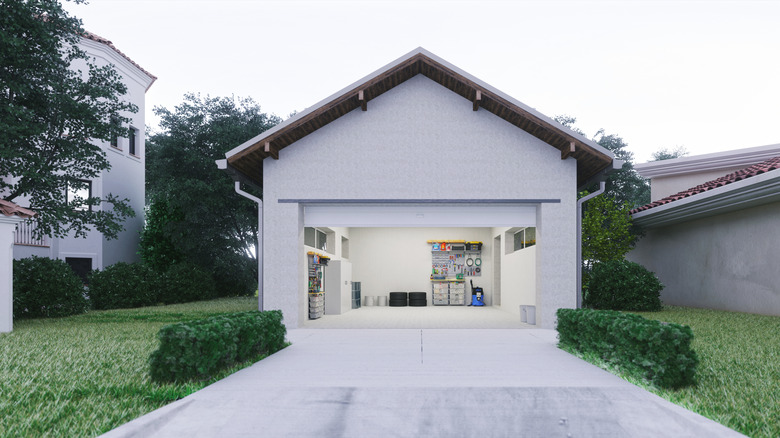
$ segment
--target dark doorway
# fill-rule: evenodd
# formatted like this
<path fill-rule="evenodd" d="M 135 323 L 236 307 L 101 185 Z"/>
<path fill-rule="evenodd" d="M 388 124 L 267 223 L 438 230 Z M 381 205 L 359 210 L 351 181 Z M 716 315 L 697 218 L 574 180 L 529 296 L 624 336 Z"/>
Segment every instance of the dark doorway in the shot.
<path fill-rule="evenodd" d="M 80 277 L 85 286 L 88 282 L 88 276 L 92 269 L 92 258 L 84 258 L 66 257 L 65 260 L 68 265 L 69 265 L 76 275 Z"/>

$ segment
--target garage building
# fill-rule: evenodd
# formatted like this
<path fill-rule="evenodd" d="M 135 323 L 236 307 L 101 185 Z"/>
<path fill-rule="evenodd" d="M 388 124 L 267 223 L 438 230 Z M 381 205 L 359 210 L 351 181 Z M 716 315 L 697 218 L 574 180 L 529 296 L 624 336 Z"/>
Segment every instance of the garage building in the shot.
<path fill-rule="evenodd" d="M 230 151 L 218 164 L 236 180 L 238 190 L 262 193 L 260 225 L 263 240 L 259 251 L 261 308 L 283 310 L 287 327 L 300 327 L 323 312 L 326 316 L 355 312 L 353 286 L 359 281 L 363 304 L 368 296 L 383 304 L 391 292 L 425 292 L 426 306 L 434 306 L 434 296 L 445 281 L 457 304 L 457 291 L 462 285 L 466 295 L 464 306 L 472 303 L 470 282 L 484 290 L 484 304 L 521 316 L 521 306 L 533 306 L 537 327 L 554 328 L 556 309 L 576 307 L 577 271 L 577 190 L 601 178 L 613 168 L 613 155 L 607 150 L 510 97 L 425 50 L 417 49 Z"/>

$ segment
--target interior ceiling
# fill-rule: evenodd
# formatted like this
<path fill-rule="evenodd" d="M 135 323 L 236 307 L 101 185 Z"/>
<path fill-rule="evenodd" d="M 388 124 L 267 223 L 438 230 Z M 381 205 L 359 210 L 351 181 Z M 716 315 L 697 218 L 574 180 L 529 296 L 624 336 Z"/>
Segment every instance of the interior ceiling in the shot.
<path fill-rule="evenodd" d="M 421 74 L 474 103 L 474 107 L 486 110 L 500 117 L 561 151 L 562 158 L 572 157 L 577 160 L 578 187 L 612 164 L 612 158 L 596 150 L 579 138 L 490 91 L 425 55 L 419 53 L 348 91 L 313 111 L 293 121 L 287 126 L 259 139 L 241 151 L 228 158 L 228 164 L 257 186 L 262 186 L 262 161 L 268 157 L 278 158 L 278 152 L 300 139 L 344 115 L 364 105 L 368 102 L 416 75 Z M 572 143 L 576 149 L 571 152 Z M 266 151 L 266 143 L 271 147 Z M 477 101 L 478 91 L 481 97 Z M 362 91 L 363 100 L 359 99 Z"/>

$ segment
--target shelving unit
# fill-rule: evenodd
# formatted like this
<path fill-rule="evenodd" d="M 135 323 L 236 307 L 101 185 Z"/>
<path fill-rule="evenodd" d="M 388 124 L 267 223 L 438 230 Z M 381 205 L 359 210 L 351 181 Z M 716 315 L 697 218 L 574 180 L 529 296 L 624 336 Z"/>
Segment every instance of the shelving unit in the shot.
<path fill-rule="evenodd" d="M 481 263 L 481 252 L 482 242 L 467 242 L 463 240 L 429 240 L 428 244 L 432 244 L 432 269 L 430 278 L 432 283 L 432 299 L 433 305 L 465 305 L 465 276 L 481 276 L 481 269 L 476 269 Z"/>
<path fill-rule="evenodd" d="M 323 316 L 324 312 L 323 269 L 327 264 L 329 257 L 313 252 L 307 252 L 308 264 L 308 275 L 309 279 L 308 284 L 309 319 L 317 319 Z"/>

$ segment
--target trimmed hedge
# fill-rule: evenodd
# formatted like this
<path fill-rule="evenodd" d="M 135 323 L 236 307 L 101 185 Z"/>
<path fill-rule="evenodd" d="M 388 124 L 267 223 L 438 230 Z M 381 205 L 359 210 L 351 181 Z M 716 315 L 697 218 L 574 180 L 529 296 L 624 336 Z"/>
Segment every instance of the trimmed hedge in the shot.
<path fill-rule="evenodd" d="M 639 264 L 622 259 L 596 263 L 589 275 L 588 283 L 583 300 L 584 306 L 590 308 L 608 310 L 653 311 L 661 310 L 660 292 L 664 287 L 655 274 Z"/>
<path fill-rule="evenodd" d="M 282 323 L 282 312 L 277 310 L 263 312 L 254 311 L 229 314 L 198 320 L 164 326 L 157 335 L 161 342 L 159 348 L 150 355 L 150 372 L 152 380 L 158 382 L 172 382 L 196 379 L 206 379 L 223 369 L 251 358 L 260 353 L 271 354 L 285 347 L 286 328 Z"/>
<path fill-rule="evenodd" d="M 131 264 L 119 262 L 107 267 L 102 271 L 93 271 L 89 285 L 89 296 L 94 309 L 100 310 L 149 306 L 157 304 L 157 298 L 159 286 L 159 275 L 143 264 L 137 263 Z"/>
<path fill-rule="evenodd" d="M 636 377 L 645 379 L 660 387 L 675 388 L 693 384 L 695 380 L 695 372 L 698 361 L 697 355 L 691 348 L 693 333 L 690 327 L 672 323 L 649 320 L 638 315 L 607 310 L 577 309 L 558 309 L 557 314 L 557 328 L 559 336 L 559 347 L 568 348 L 583 353 L 593 353 L 631 375 Z"/>
<path fill-rule="evenodd" d="M 33 256 L 33 257 L 13 261 L 13 318 L 60 317 L 84 313 L 88 309 L 89 305 L 84 293 L 84 287 L 81 280 L 64 260 Z"/>

